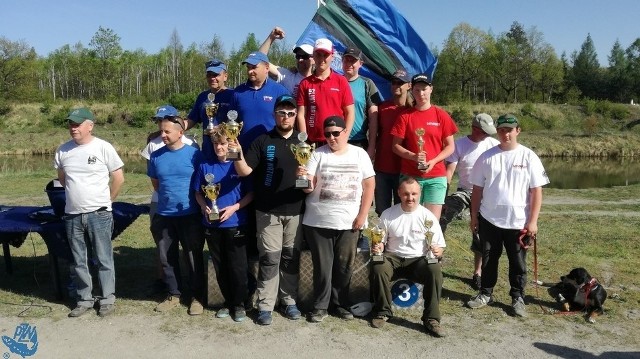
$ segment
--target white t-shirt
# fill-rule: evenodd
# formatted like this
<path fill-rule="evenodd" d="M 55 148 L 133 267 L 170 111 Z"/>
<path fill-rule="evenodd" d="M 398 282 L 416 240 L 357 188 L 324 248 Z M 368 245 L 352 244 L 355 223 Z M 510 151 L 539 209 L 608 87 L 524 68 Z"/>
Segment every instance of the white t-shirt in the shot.
<path fill-rule="evenodd" d="M 110 173 L 123 167 L 123 162 L 112 145 L 104 140 L 95 137 L 88 143 L 80 146 L 72 140 L 65 143 L 56 150 L 54 161 L 54 168 L 63 170 L 65 175 L 65 191 L 66 197 L 65 214 L 78 214 L 92 212 L 104 207 L 111 211 L 111 203 L 109 182 L 110 178 Z"/>
<path fill-rule="evenodd" d="M 391 253 L 404 258 L 414 258 L 426 255 L 431 258 L 435 258 L 432 252 L 428 252 L 425 237 L 427 230 L 425 224 L 425 220 L 429 220 L 432 222 L 429 232 L 433 233 L 431 240 L 432 245 L 440 247 L 446 247 L 445 240 L 437 218 L 426 208 L 420 205 L 412 212 L 404 212 L 400 203 L 387 209 L 381 214 L 380 219 L 381 227 L 387 232 L 384 241 L 385 245 L 385 252 Z"/>
<path fill-rule="evenodd" d="M 280 74 L 276 80 L 287 89 L 294 98 L 296 98 L 298 86 L 301 80 L 305 78 L 305 76 L 298 72 L 294 72 L 284 67 L 277 67 L 278 71 Z"/>
<path fill-rule="evenodd" d="M 306 198 L 306 207 L 302 224 L 315 227 L 342 230 L 350 230 L 360 208 L 363 191 L 362 181 L 375 175 L 371 161 L 366 151 L 357 146 L 349 145 L 347 151 L 339 155 L 333 154 L 327 144 L 314 151 L 307 165 L 308 173 L 316 177 L 316 187 Z"/>
<path fill-rule="evenodd" d="M 458 173 L 459 179 L 458 188 L 462 188 L 468 190 L 472 190 L 473 185 L 470 183 L 469 178 L 473 166 L 480 155 L 487 150 L 499 144 L 499 141 L 492 137 L 487 137 L 483 140 L 477 143 L 472 141 L 468 136 L 464 136 L 455 140 L 455 150 L 445 161 L 449 163 L 456 163 L 456 172 Z"/>
<path fill-rule="evenodd" d="M 160 135 L 150 141 L 140 153 L 141 156 L 147 160 L 149 160 L 152 153 L 157 150 L 165 146 L 161 135 Z M 195 140 L 191 138 L 191 136 L 188 137 L 184 135 L 181 138 L 182 143 L 199 149 L 199 146 Z M 152 191 L 151 202 L 158 202 L 158 195 L 157 191 Z"/>
<path fill-rule="evenodd" d="M 529 189 L 544 186 L 550 182 L 539 158 L 533 151 L 521 144 L 515 149 L 507 151 L 502 151 L 498 145 L 481 154 L 473 167 L 470 178 L 471 184 L 483 187 L 483 194 L 480 207 L 480 212 L 484 218 L 495 226 L 506 229 L 523 229 L 528 219 L 530 204 L 530 193 Z"/>

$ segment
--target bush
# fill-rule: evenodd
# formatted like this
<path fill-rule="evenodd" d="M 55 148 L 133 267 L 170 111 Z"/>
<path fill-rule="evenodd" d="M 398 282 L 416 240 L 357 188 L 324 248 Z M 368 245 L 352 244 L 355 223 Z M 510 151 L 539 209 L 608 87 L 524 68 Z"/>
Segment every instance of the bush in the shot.
<path fill-rule="evenodd" d="M 590 116 L 595 114 L 597 105 L 595 101 L 591 99 L 585 98 L 582 102 L 583 110 L 585 114 L 585 115 Z"/>
<path fill-rule="evenodd" d="M 611 118 L 617 121 L 619 121 L 627 119 L 629 115 L 630 114 L 628 108 L 627 110 L 627 105 L 619 104 L 612 104 L 611 110 L 610 113 Z"/>
<path fill-rule="evenodd" d="M 612 107 L 612 105 L 609 101 L 603 100 L 605 101 L 597 101 L 595 107 L 595 111 L 605 117 L 607 117 L 611 111 Z"/>
<path fill-rule="evenodd" d="M 464 127 L 470 126 L 472 117 L 473 118 L 474 114 L 468 105 L 464 104 L 460 104 L 451 108 L 450 115 L 454 120 L 459 128 Z"/>
<path fill-rule="evenodd" d="M 41 114 L 46 115 L 50 114 L 52 106 L 51 103 L 47 102 L 46 102 L 39 109 Z"/>
<path fill-rule="evenodd" d="M 132 127 L 139 128 L 144 128 L 150 121 L 150 113 L 148 110 L 140 109 L 135 110 L 125 118 L 127 124 Z"/>
<path fill-rule="evenodd" d="M 0 116 L 4 116 L 10 113 L 12 109 L 12 106 L 8 103 L 4 101 L 0 100 Z"/>
<path fill-rule="evenodd" d="M 66 119 L 69 114 L 71 110 L 71 106 L 67 104 L 68 105 L 64 105 L 56 111 L 53 112 L 48 118 L 48 122 L 49 122 L 55 127 L 66 127 L 67 123 Z"/>
<path fill-rule="evenodd" d="M 172 94 L 166 101 L 180 111 L 188 113 L 192 109 L 193 105 L 198 94 L 190 93 L 185 94 Z M 160 105 L 162 104 L 157 104 Z"/>
<path fill-rule="evenodd" d="M 534 105 L 531 103 L 526 103 L 522 106 L 521 110 L 521 114 L 525 116 L 530 116 L 535 117 L 534 115 L 535 109 Z"/>
<path fill-rule="evenodd" d="M 592 115 L 591 115 L 584 120 L 583 128 L 585 135 L 589 136 L 593 136 L 598 130 L 598 120 L 596 116 Z"/>

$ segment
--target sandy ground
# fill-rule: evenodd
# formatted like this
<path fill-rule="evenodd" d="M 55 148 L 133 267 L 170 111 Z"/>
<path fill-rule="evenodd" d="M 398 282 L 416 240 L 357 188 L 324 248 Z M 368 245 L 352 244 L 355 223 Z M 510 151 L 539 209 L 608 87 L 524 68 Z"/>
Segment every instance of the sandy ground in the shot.
<path fill-rule="evenodd" d="M 103 319 L 91 312 L 79 318 L 67 318 L 68 307 L 51 303 L 52 312 L 41 318 L 0 317 L 0 335 L 13 337 L 16 326 L 24 321 L 36 329 L 39 347 L 33 358 L 206 358 L 230 357 L 235 358 L 259 357 L 264 358 L 328 358 L 347 355 L 356 358 L 422 358 L 432 356 L 447 358 L 640 358 L 640 343 L 622 339 L 620 344 L 614 338 L 637 337 L 629 328 L 602 319 L 596 324 L 585 323 L 578 317 L 544 315 L 536 305 L 527 305 L 530 315 L 526 320 L 506 315 L 507 306 L 501 304 L 472 311 L 462 307 L 450 315 L 444 314 L 443 322 L 448 334 L 446 338 L 433 338 L 425 333 L 419 321 L 419 312 L 414 310 L 396 313 L 396 317 L 380 330 L 370 327 L 367 320 L 358 318 L 347 322 L 331 316 L 318 325 L 304 320 L 290 321 L 275 313 L 272 326 L 263 327 L 248 321 L 236 323 L 229 318 L 217 319 L 210 310 L 197 317 L 189 317 L 184 307 L 171 313 L 159 314 L 152 313 L 153 303 L 149 301 L 149 312 L 135 314 L 119 313 Z M 17 354 L 11 353 L 4 344 L 0 344 L 3 359 L 20 358 Z M 628 313 L 628 318 L 638 320 L 640 312 Z M 42 309 L 34 308 L 34 313 Z"/>

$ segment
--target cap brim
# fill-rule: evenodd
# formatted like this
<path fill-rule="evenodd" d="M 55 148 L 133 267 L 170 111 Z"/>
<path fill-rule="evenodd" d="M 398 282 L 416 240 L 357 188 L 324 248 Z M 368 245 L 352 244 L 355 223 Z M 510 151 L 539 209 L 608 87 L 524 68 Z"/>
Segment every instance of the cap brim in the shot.
<path fill-rule="evenodd" d="M 499 125 L 495 127 L 497 128 L 516 128 L 518 127 L 518 123 L 504 123 Z"/>
<path fill-rule="evenodd" d="M 206 68 L 206 72 L 212 72 L 218 74 L 220 74 L 225 68 L 218 66 L 213 66 L 215 67 L 210 67 Z"/>
<path fill-rule="evenodd" d="M 334 52 L 325 49 L 319 48 L 318 49 L 314 49 L 314 53 L 316 52 L 320 52 L 328 54 L 332 54 Z"/>

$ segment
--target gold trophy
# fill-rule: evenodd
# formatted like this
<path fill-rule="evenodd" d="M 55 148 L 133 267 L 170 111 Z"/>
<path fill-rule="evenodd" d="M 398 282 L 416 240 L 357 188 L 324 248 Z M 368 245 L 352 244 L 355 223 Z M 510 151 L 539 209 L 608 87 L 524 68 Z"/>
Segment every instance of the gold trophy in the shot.
<path fill-rule="evenodd" d="M 224 123 L 219 125 L 221 129 L 222 134 L 230 140 L 235 141 L 238 137 L 243 127 L 243 123 L 239 123 L 235 121 L 238 117 L 238 111 L 232 110 L 227 112 L 228 121 Z M 227 159 L 232 161 L 236 161 L 240 159 L 240 152 L 234 148 L 229 150 L 227 155 Z"/>
<path fill-rule="evenodd" d="M 430 231 L 433 225 L 433 221 L 429 219 L 425 219 L 424 224 L 426 229 L 425 238 L 425 246 L 427 250 L 427 254 L 425 256 L 428 264 L 433 264 L 439 261 L 431 251 L 431 247 L 433 243 L 433 239 L 434 233 Z"/>
<path fill-rule="evenodd" d="M 291 144 L 290 148 L 293 153 L 295 158 L 301 166 L 306 166 L 310 158 L 312 153 L 315 148 L 315 143 L 310 145 L 305 142 L 308 137 L 306 132 L 300 132 L 297 137 L 300 142 L 297 144 Z M 295 188 L 300 189 L 307 189 L 311 187 L 309 179 L 305 176 L 302 175 L 297 177 L 295 184 Z"/>
<path fill-rule="evenodd" d="M 204 175 L 207 185 L 200 186 L 204 194 L 212 203 L 210 212 L 208 216 L 209 223 L 218 220 L 219 220 L 219 210 L 217 206 L 216 200 L 218 197 L 220 192 L 221 186 L 220 184 L 213 184 L 214 178 L 214 174 L 208 173 Z"/>
<path fill-rule="evenodd" d="M 372 227 L 368 227 L 364 230 L 365 234 L 370 240 L 370 246 L 371 250 L 370 254 L 372 263 L 380 263 L 384 262 L 384 256 L 382 252 L 376 252 L 373 250 L 373 246 L 379 243 L 382 243 L 386 233 L 385 233 L 384 229 L 381 228 L 379 223 L 377 223 Z"/>
<path fill-rule="evenodd" d="M 424 140 L 422 136 L 426 133 L 424 128 L 419 128 L 415 130 L 415 132 L 418 137 L 417 143 L 419 150 L 419 152 L 423 152 Z M 418 171 L 419 170 L 426 170 L 428 167 L 426 163 L 421 161 L 417 164 Z"/>
<path fill-rule="evenodd" d="M 207 97 L 207 101 L 205 103 L 205 111 L 208 118 L 208 125 L 207 123 L 205 134 L 209 135 L 213 132 L 214 128 L 214 117 L 216 116 L 219 106 L 219 104 L 214 103 L 215 98 L 215 94 L 209 93 Z"/>

